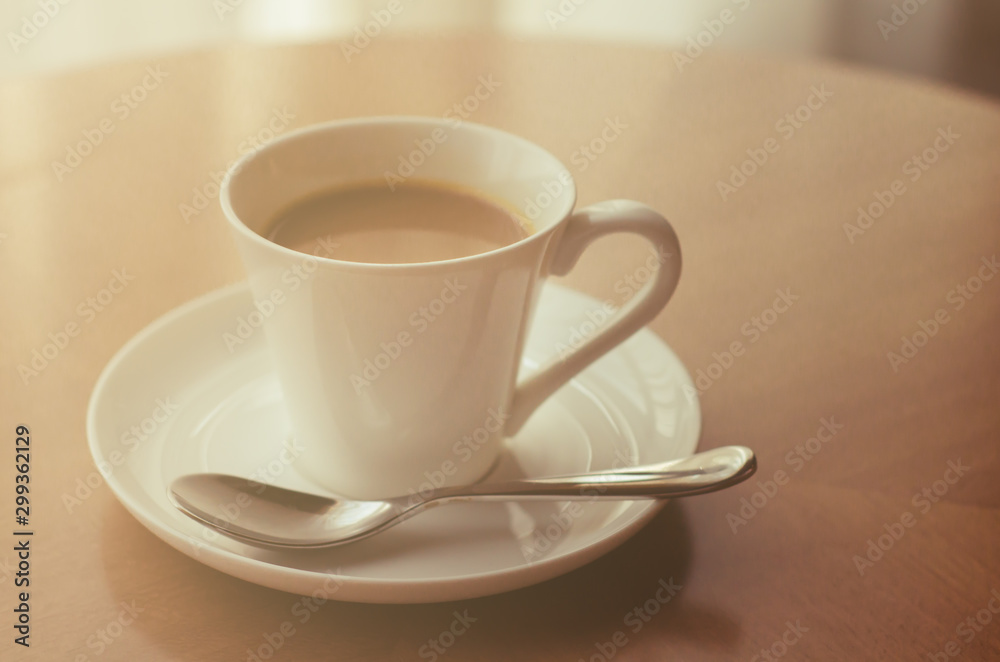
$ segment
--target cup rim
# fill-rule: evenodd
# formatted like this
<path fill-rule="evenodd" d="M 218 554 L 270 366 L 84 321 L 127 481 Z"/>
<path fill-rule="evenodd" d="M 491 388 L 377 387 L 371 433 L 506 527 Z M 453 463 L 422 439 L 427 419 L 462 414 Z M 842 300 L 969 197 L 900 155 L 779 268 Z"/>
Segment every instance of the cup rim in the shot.
<path fill-rule="evenodd" d="M 221 183 L 219 199 L 224 215 L 231 226 L 240 234 L 256 244 L 289 257 L 315 259 L 321 264 L 364 270 L 425 270 L 463 265 L 513 252 L 534 241 L 539 241 L 555 232 L 571 215 L 577 200 L 576 184 L 571 172 L 558 158 L 545 148 L 521 136 L 487 125 L 459 120 L 450 120 L 431 116 L 384 115 L 327 121 L 309 125 L 289 132 L 242 156 L 228 169 Z M 234 210 L 230 198 L 231 181 L 257 157 L 274 148 L 309 134 L 373 124 L 422 124 L 431 128 L 461 129 L 483 132 L 517 143 L 523 148 L 534 151 L 551 161 L 569 176 L 567 203 L 551 212 L 559 217 L 548 226 L 512 243 L 486 252 L 445 260 L 402 263 L 379 263 L 351 261 L 309 254 L 286 247 L 269 240 L 248 227 Z M 448 181 L 427 179 L 427 181 Z"/>

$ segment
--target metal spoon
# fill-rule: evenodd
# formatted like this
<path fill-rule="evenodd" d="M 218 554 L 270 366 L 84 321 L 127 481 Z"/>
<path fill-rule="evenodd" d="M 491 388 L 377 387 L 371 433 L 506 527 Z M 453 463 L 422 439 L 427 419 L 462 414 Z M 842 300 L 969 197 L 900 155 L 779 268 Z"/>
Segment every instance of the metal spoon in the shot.
<path fill-rule="evenodd" d="M 239 541 L 259 546 L 287 548 L 317 548 L 334 546 L 360 540 L 389 528 L 431 506 L 458 500 L 605 499 L 672 498 L 713 492 L 741 482 L 756 472 L 756 459 L 751 449 L 739 446 L 726 446 L 665 463 L 576 475 L 439 488 L 431 492 L 377 501 L 360 501 L 308 494 L 223 474 L 193 474 L 178 478 L 170 485 L 168 497 L 184 514 Z"/>

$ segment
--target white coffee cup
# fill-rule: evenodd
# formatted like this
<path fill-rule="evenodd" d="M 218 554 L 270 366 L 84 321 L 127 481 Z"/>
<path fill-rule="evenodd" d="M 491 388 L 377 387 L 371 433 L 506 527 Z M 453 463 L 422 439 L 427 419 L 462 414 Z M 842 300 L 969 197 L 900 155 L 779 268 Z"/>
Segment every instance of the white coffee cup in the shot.
<path fill-rule="evenodd" d="M 612 201 L 573 212 L 577 192 L 569 172 L 555 157 L 534 143 L 493 128 L 451 120 L 403 117 L 382 117 L 325 123 L 286 134 L 237 162 L 222 183 L 220 201 L 236 238 L 258 307 L 269 311 L 263 325 L 300 453 L 295 465 L 303 473 L 336 493 L 356 498 L 376 498 L 409 494 L 433 477 L 449 485 L 475 482 L 488 473 L 500 454 L 505 437 L 516 433 L 538 406 L 577 373 L 652 320 L 666 304 L 680 279 L 681 261 L 678 239 L 667 219 L 636 201 Z M 383 265 L 330 260 L 321 241 L 312 257 L 274 243 L 260 235 L 277 215 L 295 202 L 334 187 L 382 179 L 391 187 L 407 176 L 469 187 L 511 204 L 530 220 L 537 231 L 511 245 L 482 254 L 437 262 Z M 548 274 L 565 275 L 592 240 L 620 231 L 643 235 L 667 258 L 646 287 L 597 333 L 567 357 L 520 376 L 521 355 L 541 285 Z"/>

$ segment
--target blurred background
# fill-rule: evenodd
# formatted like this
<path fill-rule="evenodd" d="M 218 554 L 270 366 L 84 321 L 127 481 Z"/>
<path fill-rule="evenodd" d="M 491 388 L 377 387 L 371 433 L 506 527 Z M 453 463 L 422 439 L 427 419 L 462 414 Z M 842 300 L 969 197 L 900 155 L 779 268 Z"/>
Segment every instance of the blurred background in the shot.
<path fill-rule="evenodd" d="M 391 1 L 403 8 L 381 32 L 402 34 L 498 33 L 514 39 L 559 39 L 594 40 L 686 48 L 699 39 L 715 48 L 772 54 L 783 57 L 833 59 L 938 80 L 993 96 L 1000 95 L 1000 6 L 998 0 L 3 0 L 0 4 L 0 27 L 7 43 L 0 51 L 0 77 L 25 76 L 93 66 L 108 60 L 217 47 L 236 42 L 295 42 L 350 38 Z M 736 18 L 720 32 L 718 21 L 726 9 Z"/>

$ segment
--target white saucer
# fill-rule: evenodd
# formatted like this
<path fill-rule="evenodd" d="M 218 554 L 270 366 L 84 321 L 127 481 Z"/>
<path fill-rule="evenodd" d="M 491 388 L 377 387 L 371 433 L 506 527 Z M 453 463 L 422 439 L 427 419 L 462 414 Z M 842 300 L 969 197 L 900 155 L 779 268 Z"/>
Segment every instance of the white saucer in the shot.
<path fill-rule="evenodd" d="M 207 294 L 165 315 L 130 340 L 112 359 L 97 381 L 89 406 L 87 427 L 90 449 L 98 467 L 113 466 L 107 482 L 118 499 L 146 527 L 175 548 L 209 566 L 254 583 L 289 592 L 357 602 L 414 603 L 464 599 L 498 593 L 538 583 L 584 565 L 625 541 L 654 516 L 663 503 L 651 501 L 580 502 L 564 511 L 565 503 L 545 502 L 456 504 L 434 509 L 370 539 L 342 547 L 322 550 L 261 550 L 221 536 L 182 515 L 167 500 L 166 487 L 175 477 L 191 472 L 219 472 L 248 476 L 261 470 L 282 486 L 323 492 L 279 459 L 289 438 L 289 429 L 261 329 L 230 353 L 223 337 L 253 310 L 251 295 L 243 283 Z M 692 381 L 678 358 L 653 332 L 644 329 L 584 372 L 542 406 L 514 439 L 490 479 L 561 474 L 611 468 L 617 456 L 632 465 L 690 456 L 696 447 L 700 430 L 700 409 L 681 389 Z M 571 330 L 590 331 L 585 312 L 600 308 L 595 299 L 549 284 L 544 290 L 526 353 L 526 364 L 535 366 L 569 343 Z"/>

